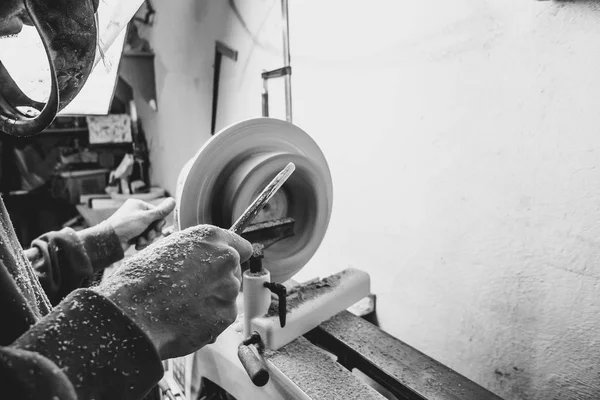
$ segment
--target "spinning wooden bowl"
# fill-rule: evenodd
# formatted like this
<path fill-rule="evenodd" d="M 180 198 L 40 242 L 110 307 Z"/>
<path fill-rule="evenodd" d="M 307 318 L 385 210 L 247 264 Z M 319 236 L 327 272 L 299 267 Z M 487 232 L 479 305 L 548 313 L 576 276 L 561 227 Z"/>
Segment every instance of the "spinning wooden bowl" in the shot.
<path fill-rule="evenodd" d="M 285 121 L 268 118 L 256 118 L 231 125 L 213 136 L 183 168 L 178 180 L 176 218 L 179 230 L 199 224 L 210 224 L 228 229 L 268 183 L 291 161 L 296 165 L 296 170 L 279 191 L 256 217 L 253 223 L 286 217 L 295 218 L 295 235 L 274 244 L 265 251 L 263 266 L 270 271 L 272 282 L 284 282 L 300 270 L 312 257 L 322 241 L 329 223 L 332 207 L 332 183 L 329 168 L 322 152 L 309 135 L 294 125 Z"/>

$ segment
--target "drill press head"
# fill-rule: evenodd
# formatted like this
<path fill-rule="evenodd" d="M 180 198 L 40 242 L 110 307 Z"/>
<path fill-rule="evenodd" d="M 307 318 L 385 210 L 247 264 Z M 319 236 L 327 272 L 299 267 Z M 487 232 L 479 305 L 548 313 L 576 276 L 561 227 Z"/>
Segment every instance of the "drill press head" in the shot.
<path fill-rule="evenodd" d="M 324 237 L 330 218 L 332 206 L 332 183 L 329 168 L 321 150 L 309 135 L 291 123 L 271 118 L 257 118 L 234 124 L 224 129 L 211 138 L 186 165 L 178 178 L 176 220 L 179 230 L 202 223 L 229 228 L 274 176 L 290 162 L 296 164 L 296 171 L 252 222 L 257 223 L 291 217 L 295 222 L 294 235 L 271 245 L 264 252 L 263 266 L 270 271 L 272 282 L 282 282 L 288 280 L 304 266 L 315 253 Z"/>

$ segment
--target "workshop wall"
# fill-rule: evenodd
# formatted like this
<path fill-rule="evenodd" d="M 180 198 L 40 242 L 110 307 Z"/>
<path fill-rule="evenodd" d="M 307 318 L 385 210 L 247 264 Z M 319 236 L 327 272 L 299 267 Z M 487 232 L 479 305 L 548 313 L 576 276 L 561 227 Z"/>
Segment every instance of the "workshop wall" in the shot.
<path fill-rule="evenodd" d="M 141 36 L 148 39 L 155 54 L 155 66 L 158 112 L 152 110 L 147 102 L 140 98 L 136 98 L 136 104 L 149 145 L 151 168 L 150 174 L 152 182 L 165 188 L 174 195 L 177 177 L 185 162 L 190 159 L 210 136 L 210 126 L 214 51 L 215 41 L 228 30 L 231 17 L 226 2 L 218 1 L 178 0 L 176 6 L 167 1 L 153 2 L 156 12 L 155 23 L 150 27 L 138 24 Z"/>
<path fill-rule="evenodd" d="M 334 210 L 330 228 L 321 249 L 299 276 L 302 280 L 356 266 L 370 272 L 382 328 L 508 399 L 600 399 L 600 299 L 600 112 L 600 8 L 595 1 L 471 0 L 417 2 L 334 0 L 316 2 L 295 0 L 290 3 L 293 77 L 294 121 L 317 140 L 329 160 L 335 187 Z M 260 114 L 260 70 L 281 66 L 280 9 L 278 0 L 220 1 L 181 0 L 182 8 L 158 2 L 157 22 L 151 35 L 157 56 L 159 113 L 143 112 L 144 123 L 150 135 L 154 179 L 173 192 L 179 168 L 208 136 L 215 38 L 240 51 L 238 62 L 224 63 L 219 106 L 219 126 Z M 277 88 L 270 98 L 277 102 Z"/>

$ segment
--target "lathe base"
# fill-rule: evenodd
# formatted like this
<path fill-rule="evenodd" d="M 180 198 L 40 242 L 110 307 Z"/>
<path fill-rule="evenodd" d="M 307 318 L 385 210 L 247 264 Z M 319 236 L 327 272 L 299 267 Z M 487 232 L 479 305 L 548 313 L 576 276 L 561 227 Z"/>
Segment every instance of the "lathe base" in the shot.
<path fill-rule="evenodd" d="M 454 400 L 501 400 L 501 398 L 440 363 L 390 335 L 363 319 L 348 312 L 343 311 L 304 336 L 275 351 L 266 352 L 265 356 L 271 373 L 271 381 L 264 387 L 258 388 L 249 381 L 245 371 L 241 368 L 234 348 L 225 344 L 241 337 L 233 330 L 227 330 L 216 343 L 187 358 L 187 392 L 193 395 L 187 399 L 196 399 L 200 388 L 190 386 L 191 375 L 203 377 L 213 382 L 238 400 L 270 399 L 306 399 L 317 400 L 346 399 L 361 399 Z M 370 378 L 365 380 L 363 374 Z"/>
<path fill-rule="evenodd" d="M 441 400 L 496 400 L 500 398 L 470 380 L 390 335 L 366 320 L 347 311 L 330 314 L 334 316 L 317 325 L 306 325 L 307 329 L 317 326 L 309 331 L 296 329 L 300 336 L 276 350 L 267 348 L 259 356 L 268 370 L 270 377 L 266 385 L 261 387 L 254 386 L 238 359 L 237 346 L 243 339 L 243 315 L 231 326 L 222 333 L 214 344 L 206 346 L 191 356 L 170 361 L 166 376 L 174 393 L 182 395 L 181 399 L 197 400 L 200 393 L 206 394 L 206 383 L 210 382 L 208 393 L 226 393 L 225 397 L 207 397 L 217 399 L 257 400 L 302 399 L 320 400 L 341 399 L 372 400 L 376 399 Z M 355 298 L 329 297 L 333 291 L 346 292 L 357 292 L 357 287 L 369 285 L 360 279 L 362 273 L 358 271 L 349 271 L 338 274 L 340 278 L 352 285 L 332 284 L 331 277 L 298 286 L 302 298 L 296 312 L 304 307 L 318 314 L 318 297 L 341 303 L 352 300 L 346 307 L 355 302 Z M 313 297 L 307 294 L 314 294 L 316 289 L 320 294 Z M 306 315 L 300 312 L 297 317 Z"/>
<path fill-rule="evenodd" d="M 270 372 L 270 379 L 266 386 L 255 387 L 238 361 L 236 349 L 231 344 L 241 340 L 241 335 L 234 329 L 228 328 L 213 345 L 207 346 L 193 355 L 183 359 L 173 360 L 175 364 L 185 362 L 186 376 L 177 380 L 186 388 L 179 393 L 187 393 L 186 400 L 197 399 L 201 389 L 198 385 L 201 377 L 214 383 L 237 400 L 268 400 L 293 399 L 303 400 L 328 399 L 348 399 L 381 400 L 386 398 L 363 382 L 337 362 L 330 354 L 309 342 L 306 338 L 300 337 L 277 351 L 266 351 L 264 358 Z"/>

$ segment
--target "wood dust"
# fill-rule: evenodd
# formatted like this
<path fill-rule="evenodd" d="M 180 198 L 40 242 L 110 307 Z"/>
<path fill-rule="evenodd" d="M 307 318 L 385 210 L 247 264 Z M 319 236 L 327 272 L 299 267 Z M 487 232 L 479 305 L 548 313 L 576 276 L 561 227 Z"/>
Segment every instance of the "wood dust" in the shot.
<path fill-rule="evenodd" d="M 286 298 L 287 302 L 287 306 L 286 309 L 288 313 L 307 301 L 311 300 L 321 294 L 331 291 L 337 287 L 345 275 L 349 272 L 345 270 L 331 276 L 318 280 L 314 280 L 294 287 L 289 290 Z M 274 298 L 269 308 L 265 317 L 274 317 L 278 316 L 279 300 Z"/>
<path fill-rule="evenodd" d="M 353 375 L 339 364 L 327 353 L 313 345 L 306 338 L 300 337 L 277 351 L 265 350 L 265 357 L 271 362 L 313 400 L 343 399 L 348 400 L 354 399 L 358 400 L 385 399 L 382 395 Z"/>

